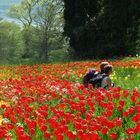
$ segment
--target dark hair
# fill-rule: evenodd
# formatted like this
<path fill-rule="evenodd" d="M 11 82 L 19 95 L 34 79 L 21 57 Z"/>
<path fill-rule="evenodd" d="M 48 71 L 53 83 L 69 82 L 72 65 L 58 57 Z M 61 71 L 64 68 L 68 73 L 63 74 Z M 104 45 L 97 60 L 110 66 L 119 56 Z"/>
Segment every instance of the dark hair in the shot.
<path fill-rule="evenodd" d="M 111 65 L 107 65 L 104 67 L 104 71 L 107 75 L 109 71 L 113 69 L 113 66 Z"/>
<path fill-rule="evenodd" d="M 101 72 L 104 72 L 104 68 L 107 64 L 108 65 L 110 64 L 106 61 L 100 63 L 100 68 Z"/>

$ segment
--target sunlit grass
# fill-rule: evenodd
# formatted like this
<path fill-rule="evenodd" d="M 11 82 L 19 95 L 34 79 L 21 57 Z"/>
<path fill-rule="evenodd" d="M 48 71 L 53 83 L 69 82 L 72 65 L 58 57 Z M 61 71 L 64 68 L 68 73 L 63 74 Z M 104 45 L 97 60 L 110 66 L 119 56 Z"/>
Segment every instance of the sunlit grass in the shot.
<path fill-rule="evenodd" d="M 111 76 L 112 79 L 116 85 L 116 86 L 120 86 L 125 89 L 132 89 L 136 87 L 139 89 L 140 89 L 140 75 L 139 71 L 140 73 L 140 68 L 135 67 L 131 67 L 131 66 L 129 67 L 115 67 L 112 75 Z"/>

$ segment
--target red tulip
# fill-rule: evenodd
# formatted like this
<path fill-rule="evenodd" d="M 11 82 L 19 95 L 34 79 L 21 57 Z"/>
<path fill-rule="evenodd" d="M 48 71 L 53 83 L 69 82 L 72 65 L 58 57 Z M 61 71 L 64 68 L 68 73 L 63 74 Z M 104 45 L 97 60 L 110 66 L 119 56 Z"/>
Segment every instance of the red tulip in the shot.
<path fill-rule="evenodd" d="M 108 128 L 106 126 L 102 128 L 101 131 L 103 134 L 107 134 L 108 130 Z"/>
<path fill-rule="evenodd" d="M 134 128 L 128 128 L 126 131 L 127 134 L 129 135 L 134 133 Z"/>
<path fill-rule="evenodd" d="M 44 138 L 50 138 L 51 134 L 47 131 L 45 132 L 44 133 Z"/>
<path fill-rule="evenodd" d="M 116 134 L 115 132 L 110 132 L 110 137 L 111 139 L 115 139 L 117 135 Z"/>

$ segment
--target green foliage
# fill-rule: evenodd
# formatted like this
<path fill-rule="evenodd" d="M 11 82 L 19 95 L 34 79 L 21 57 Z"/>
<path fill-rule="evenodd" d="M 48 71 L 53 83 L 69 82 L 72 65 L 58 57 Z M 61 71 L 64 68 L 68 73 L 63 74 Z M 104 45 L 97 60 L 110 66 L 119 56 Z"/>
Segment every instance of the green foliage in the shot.
<path fill-rule="evenodd" d="M 1 26 L 0 36 L 2 36 L 0 40 L 1 45 L 0 50 L 1 51 L 0 56 L 1 62 L 6 63 L 10 62 L 13 63 L 37 63 L 56 62 L 74 60 L 80 60 L 98 58 L 117 58 L 121 56 L 135 55 L 135 54 L 139 55 L 140 49 L 140 42 L 139 11 L 139 1 L 126 1 L 100 0 L 34 0 L 22 0 L 20 4 L 16 4 L 11 7 L 8 12 L 8 15 L 12 18 L 16 19 L 16 21 L 21 22 L 19 26 L 13 23 L 7 23 L 7 25 Z M 64 34 L 67 38 L 67 40 L 65 39 Z M 12 30 L 10 32 L 7 30 Z M 8 28 L 5 26 L 9 26 Z M 73 57 L 71 60 L 71 56 Z"/>
<path fill-rule="evenodd" d="M 70 56 L 67 49 L 63 48 L 62 49 L 52 50 L 49 52 L 48 56 L 48 60 L 50 63 L 59 62 L 65 62 L 70 61 Z"/>
<path fill-rule="evenodd" d="M 56 49 L 53 47 L 58 47 L 58 48 L 62 46 L 61 44 L 63 40 L 62 32 L 63 24 L 63 17 L 62 19 L 63 13 L 63 5 L 62 1 L 54 0 L 40 0 L 37 4 L 35 16 L 34 21 L 37 26 L 38 31 L 38 35 L 41 39 L 39 42 L 40 49 L 40 54 L 39 59 L 43 61 L 44 61 L 49 58 L 48 57 L 49 50 L 51 50 Z"/>
<path fill-rule="evenodd" d="M 47 62 L 48 60 L 48 53 L 52 50 L 61 49 L 64 43 L 64 38 L 62 33 L 63 31 L 63 2 L 59 0 L 22 0 L 20 4 L 16 5 L 14 5 L 10 8 L 8 13 L 10 17 L 14 18 L 20 22 L 21 22 L 23 28 L 22 30 L 23 40 L 25 44 L 25 48 L 24 53 L 22 56 L 23 60 L 23 62 Z"/>
<path fill-rule="evenodd" d="M 25 45 L 24 53 L 21 57 L 26 60 L 27 59 L 33 58 L 33 56 L 32 45 L 34 44 L 34 40 L 33 29 L 32 25 L 34 16 L 33 10 L 34 12 L 34 8 L 37 2 L 38 1 L 34 0 L 29 1 L 31 0 L 26 1 L 22 0 L 20 4 L 16 4 L 11 7 L 8 12 L 8 14 L 10 17 L 15 19 L 21 23 L 20 26 L 21 24 L 22 29 L 21 33 L 22 35 L 22 39 Z"/>
<path fill-rule="evenodd" d="M 117 1 L 111 0 L 83 0 L 85 1 L 77 0 L 64 0 L 65 4 L 65 10 L 64 14 L 65 22 L 65 35 L 70 38 L 70 46 L 74 51 L 75 55 L 81 58 L 102 58 L 117 57 L 122 55 L 127 57 L 129 54 L 134 55 L 140 49 L 139 45 L 138 28 L 140 23 L 139 19 L 140 19 L 139 13 L 140 11 L 139 7 L 140 1 L 133 1 L 121 0 Z"/>
<path fill-rule="evenodd" d="M 8 63 L 10 62 L 15 63 L 19 63 L 18 59 L 19 61 L 21 58 L 21 56 L 24 50 L 24 44 L 22 38 L 21 30 L 19 26 L 17 24 L 13 23 L 5 22 L 1 22 L 0 25 L 1 30 L 0 31 L 0 63 Z"/>
<path fill-rule="evenodd" d="M 140 84 L 139 86 L 140 80 L 140 75 L 139 73 L 140 69 L 136 67 L 115 67 L 114 70 L 114 72 L 112 76 L 112 80 L 113 80 L 116 86 L 118 85 L 125 89 L 132 89 L 136 87 L 139 89 L 140 89 Z"/>

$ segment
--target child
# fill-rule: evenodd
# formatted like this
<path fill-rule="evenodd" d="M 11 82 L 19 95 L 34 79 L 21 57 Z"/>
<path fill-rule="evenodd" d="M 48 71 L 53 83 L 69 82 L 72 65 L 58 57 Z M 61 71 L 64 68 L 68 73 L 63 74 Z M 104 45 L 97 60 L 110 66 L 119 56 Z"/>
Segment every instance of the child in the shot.
<path fill-rule="evenodd" d="M 112 73 L 113 69 L 113 66 L 111 65 L 106 65 L 104 68 L 104 74 L 107 75 L 103 78 L 101 83 L 101 87 L 105 88 L 109 88 L 109 87 L 113 86 L 113 84 L 111 78 L 109 77 Z"/>
<path fill-rule="evenodd" d="M 104 67 L 109 64 L 109 63 L 105 61 L 106 62 L 101 62 L 100 65 L 100 71 L 99 72 L 95 70 L 97 69 L 93 68 L 90 68 L 86 74 L 84 75 L 83 80 L 83 85 L 84 83 L 85 87 L 88 87 L 89 81 L 97 76 L 97 75 L 105 73 L 104 72 Z"/>
<path fill-rule="evenodd" d="M 109 63 L 105 61 L 103 62 L 101 62 L 100 67 L 100 72 L 97 73 L 103 74 L 104 72 L 104 67 L 107 65 L 109 65 Z"/>

